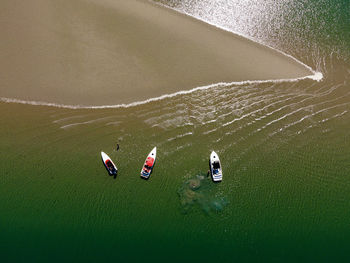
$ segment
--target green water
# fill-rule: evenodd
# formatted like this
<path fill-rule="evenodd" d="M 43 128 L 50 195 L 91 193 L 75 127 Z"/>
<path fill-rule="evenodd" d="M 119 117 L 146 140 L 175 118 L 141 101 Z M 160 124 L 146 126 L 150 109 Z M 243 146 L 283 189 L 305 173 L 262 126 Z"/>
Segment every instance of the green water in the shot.
<path fill-rule="evenodd" d="M 349 11 L 349 4 L 345 1 L 304 1 L 313 12 L 298 12 L 293 4 L 287 14 L 300 14 L 296 28 L 282 27 L 283 40 L 273 37 L 277 24 L 270 24 L 273 30 L 264 32 L 267 39 L 260 40 L 293 55 L 324 74 L 324 81 L 305 80 L 291 83 L 271 83 L 226 87 L 217 87 L 124 109 L 77 110 L 6 103 L 0 103 L 0 147 L 1 151 L 0 202 L 0 257 L 2 262 L 102 262 L 128 262 L 132 261 L 179 262 L 290 261 L 347 261 L 350 236 L 350 113 Z M 208 158 L 212 149 L 218 153 L 222 162 L 224 176 L 222 183 L 213 184 L 205 176 L 208 169 Z M 141 180 L 139 174 L 144 159 L 153 146 L 157 146 L 157 163 L 149 181 Z M 101 150 L 109 154 L 120 170 L 117 179 L 108 176 L 101 162 L 99 154 Z M 114 151 L 117 141 L 120 145 L 120 151 Z M 311 26 L 320 23 L 319 31 Z"/>

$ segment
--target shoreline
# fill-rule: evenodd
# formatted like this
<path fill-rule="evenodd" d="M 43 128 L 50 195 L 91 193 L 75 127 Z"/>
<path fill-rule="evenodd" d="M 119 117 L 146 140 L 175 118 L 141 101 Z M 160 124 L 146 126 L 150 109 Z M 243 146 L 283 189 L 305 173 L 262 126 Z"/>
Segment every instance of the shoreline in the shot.
<path fill-rule="evenodd" d="M 308 79 L 318 81 L 322 81 L 323 77 L 322 73 L 318 72 L 314 72 L 316 74 L 300 78 L 292 79 L 268 80 L 244 81 L 240 82 L 224 83 L 220 83 L 212 84 L 207 86 L 199 87 L 194 88 L 190 90 L 184 90 L 180 91 L 170 94 L 165 94 L 158 97 L 150 98 L 146 100 L 141 101 L 137 101 L 126 104 L 104 105 L 74 105 L 58 104 L 53 102 L 33 101 L 28 101 L 14 98 L 10 98 L 0 97 L 0 101 L 3 103 L 13 103 L 30 105 L 37 106 L 44 106 L 75 110 L 82 109 L 103 109 L 126 108 L 135 107 L 153 102 L 178 96 L 192 93 L 200 90 L 204 90 L 220 86 L 224 87 L 233 86 L 233 85 L 238 86 L 254 84 L 271 83 L 294 82 Z"/>
<path fill-rule="evenodd" d="M 164 8 L 172 10 L 178 13 L 189 17 L 202 22 L 209 25 L 219 29 L 230 33 L 237 37 L 240 37 L 246 40 L 249 40 L 259 45 L 261 45 L 279 53 L 285 56 L 290 58 L 301 65 L 309 69 L 310 71 L 311 72 L 315 74 L 315 78 L 310 78 L 315 80 L 319 81 L 323 79 L 323 77 L 322 73 L 315 70 L 310 66 L 306 64 L 289 54 L 283 51 L 264 43 L 254 38 L 236 31 L 233 31 L 226 27 L 221 26 L 210 22 L 205 20 L 198 16 L 193 15 L 183 10 L 178 10 L 174 7 L 168 6 L 161 2 L 156 2 L 152 0 L 146 0 L 148 1 L 152 4 L 158 5 Z M 321 74 L 321 76 L 318 75 Z"/>

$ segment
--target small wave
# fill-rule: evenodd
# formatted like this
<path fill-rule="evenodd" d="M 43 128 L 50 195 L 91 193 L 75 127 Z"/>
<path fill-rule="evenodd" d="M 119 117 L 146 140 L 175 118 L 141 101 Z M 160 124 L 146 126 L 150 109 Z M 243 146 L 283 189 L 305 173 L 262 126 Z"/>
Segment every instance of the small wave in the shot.
<path fill-rule="evenodd" d="M 342 116 L 348 113 L 348 111 L 346 110 L 341 113 L 336 114 L 331 117 L 320 120 L 319 123 L 323 123 L 328 121 Z"/>
<path fill-rule="evenodd" d="M 202 133 L 202 134 L 206 135 L 214 132 L 217 131 L 217 128 L 216 128 L 209 130 Z"/>
<path fill-rule="evenodd" d="M 289 97 L 286 99 L 277 101 L 267 105 L 262 108 L 260 108 L 251 112 L 249 112 L 241 116 L 223 124 L 221 125 L 224 127 L 225 127 L 232 124 L 237 121 L 239 121 L 247 117 L 251 116 L 256 113 L 263 111 L 268 108 L 275 105 L 289 100 L 294 98 L 296 97 Z M 289 96 L 287 95 L 281 95 L 283 96 L 279 96 L 279 98 L 282 97 Z M 262 100 L 258 102 L 264 102 L 264 100 Z M 261 117 L 255 119 L 258 120 L 260 120 L 258 119 L 263 117 Z M 254 104 L 254 103 L 250 105 L 250 106 Z M 245 108 L 244 106 L 243 109 Z"/>
<path fill-rule="evenodd" d="M 326 122 L 334 119 L 339 118 L 348 113 L 348 111 L 346 110 L 342 112 L 334 115 L 328 118 L 323 119 L 319 121 L 318 120 L 318 124 L 322 124 Z M 297 135 L 304 133 L 308 130 L 316 126 L 317 125 L 312 124 L 307 127 L 296 132 L 296 134 L 299 134 Z M 327 132 L 331 130 L 332 129 L 323 129 L 322 132 Z"/>
<path fill-rule="evenodd" d="M 61 126 L 60 128 L 64 129 L 69 128 L 75 126 L 84 125 L 93 123 L 113 118 L 114 117 L 102 117 L 104 118 L 100 118 L 87 121 L 74 123 L 69 124 Z"/>
<path fill-rule="evenodd" d="M 298 109 L 284 115 L 279 118 L 273 120 L 266 124 L 262 127 L 257 130 L 258 131 L 260 131 L 275 123 L 280 121 L 288 117 L 304 110 L 306 110 L 314 107 L 317 106 L 332 102 L 336 101 L 344 97 L 345 96 L 341 96 L 334 99 L 324 101 L 320 103 L 308 105 L 309 106 L 302 107 Z M 346 95 L 346 96 L 350 94 L 350 92 Z M 344 105 L 346 104 L 350 104 L 348 103 L 344 103 Z M 325 109 L 329 109 L 331 108 L 327 108 Z M 320 112 L 323 111 L 322 109 Z M 334 106 L 337 107 L 337 106 L 338 105 Z M 341 105 L 343 105 L 342 103 Z"/>
<path fill-rule="evenodd" d="M 174 137 L 172 137 L 166 140 L 170 142 L 171 141 L 176 140 L 182 138 L 186 136 L 193 135 L 193 133 L 191 132 L 186 132 L 188 133 L 181 134 Z"/>
<path fill-rule="evenodd" d="M 26 104 L 36 106 L 46 106 L 59 108 L 74 109 L 105 109 L 124 108 L 128 108 L 142 105 L 174 97 L 176 96 L 189 94 L 200 90 L 204 90 L 212 88 L 221 86 L 226 87 L 234 85 L 237 86 L 250 85 L 254 84 L 271 83 L 294 82 L 307 79 L 318 80 L 319 82 L 323 77 L 322 73 L 312 71 L 315 75 L 310 75 L 303 77 L 291 79 L 264 80 L 250 80 L 235 82 L 225 83 L 227 82 L 222 82 L 194 88 L 189 90 L 184 90 L 169 94 L 165 94 L 160 96 L 141 101 L 138 101 L 126 104 L 106 105 L 74 105 L 62 104 L 50 102 L 38 101 L 17 99 L 15 98 L 0 97 L 1 102 L 9 103 Z M 320 75 L 322 78 L 319 79 Z"/>
<path fill-rule="evenodd" d="M 307 119 L 309 119 L 312 117 L 324 112 L 328 111 L 328 110 L 340 107 L 349 105 L 350 103 L 344 103 L 337 105 L 322 109 L 311 114 L 303 116 L 303 117 L 296 121 L 288 124 L 274 132 L 275 133 L 270 134 L 270 136 L 272 136 L 287 129 L 300 123 Z M 331 118 L 335 118 L 343 115 L 348 112 L 347 111 L 343 111 L 343 113 L 332 116 Z M 311 125 L 312 126 L 308 128 L 310 128 L 313 126 Z"/>
<path fill-rule="evenodd" d="M 75 119 L 83 118 L 87 116 L 88 115 L 79 115 L 77 116 L 72 116 L 64 118 L 58 119 L 51 122 L 53 123 L 59 123 Z"/>
<path fill-rule="evenodd" d="M 118 126 L 123 122 L 119 121 L 112 121 L 114 122 L 110 122 L 106 123 L 107 127 L 109 125 L 115 126 Z"/>

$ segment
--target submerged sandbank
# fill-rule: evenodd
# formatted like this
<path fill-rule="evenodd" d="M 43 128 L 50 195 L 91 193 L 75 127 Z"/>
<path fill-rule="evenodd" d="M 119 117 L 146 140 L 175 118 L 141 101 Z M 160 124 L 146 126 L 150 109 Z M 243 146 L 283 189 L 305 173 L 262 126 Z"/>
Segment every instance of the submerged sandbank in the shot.
<path fill-rule="evenodd" d="M 137 101 L 220 82 L 232 82 L 248 80 L 261 80 L 298 78 L 314 74 L 309 68 L 293 59 L 267 47 L 161 6 L 142 0 L 78 0 L 74 1 L 66 0 L 56 1 L 35 0 L 31 1 L 5 0 L 0 3 L 1 14 L 0 73 L 0 97 L 14 98 L 22 100 L 43 101 L 63 104 L 96 105 L 112 105 Z"/>

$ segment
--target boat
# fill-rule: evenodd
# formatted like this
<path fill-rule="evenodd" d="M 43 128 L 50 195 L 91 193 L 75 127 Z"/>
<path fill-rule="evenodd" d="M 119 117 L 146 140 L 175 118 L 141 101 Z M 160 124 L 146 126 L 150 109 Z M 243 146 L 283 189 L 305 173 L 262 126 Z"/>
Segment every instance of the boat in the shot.
<path fill-rule="evenodd" d="M 106 153 L 102 152 L 101 151 L 101 155 L 102 161 L 110 176 L 114 175 L 114 177 L 116 177 L 118 170 L 116 166 L 111 159 Z"/>
<path fill-rule="evenodd" d="M 148 179 L 150 176 L 156 160 L 156 147 L 154 147 L 150 153 L 148 155 L 141 170 L 141 178 L 146 179 Z"/>
<path fill-rule="evenodd" d="M 222 181 L 222 175 L 223 177 L 221 163 L 219 158 L 216 152 L 212 151 L 211 155 L 210 156 L 209 163 L 210 171 L 212 179 L 214 182 L 218 182 Z"/>

